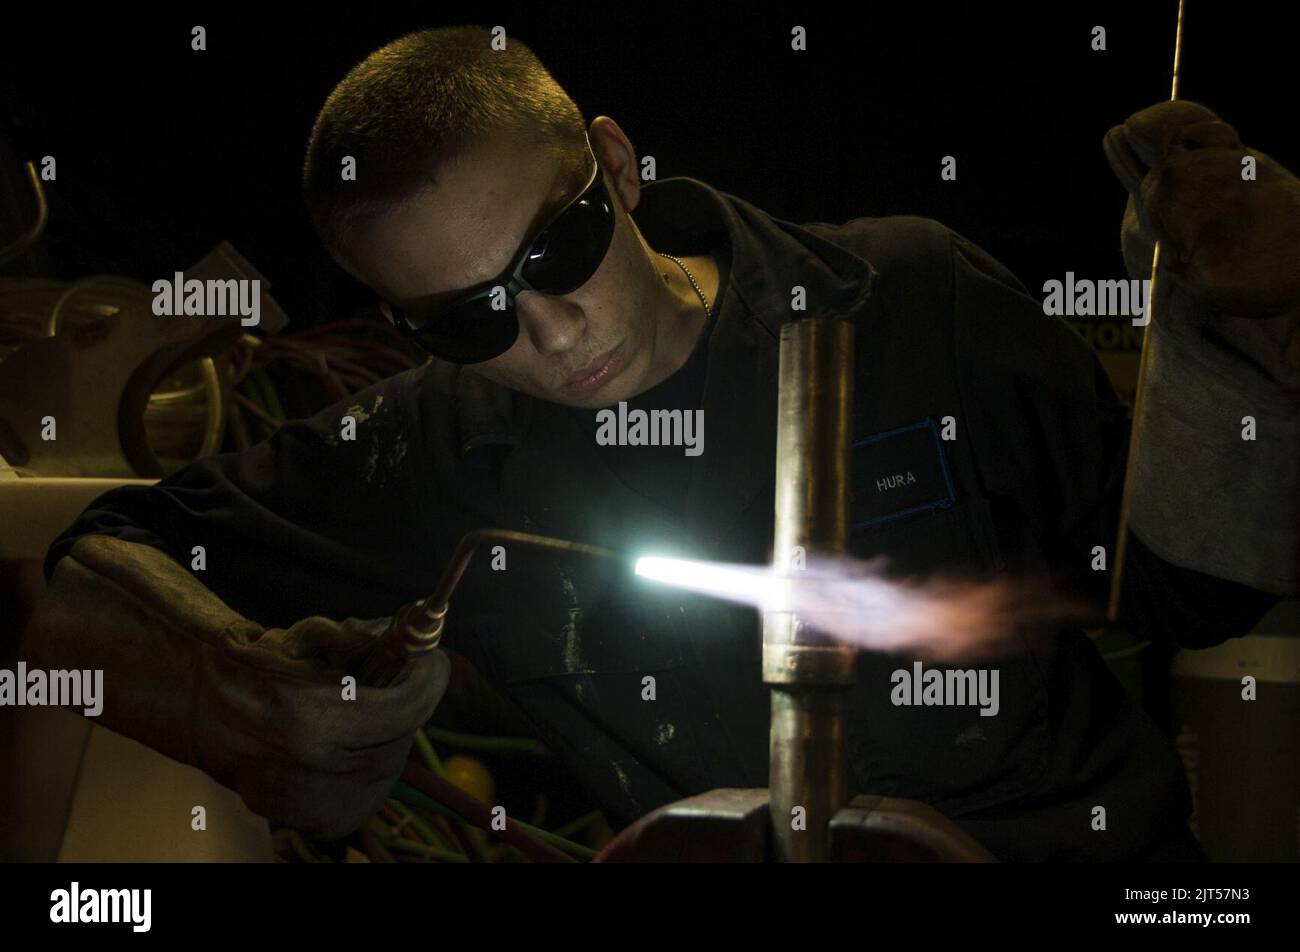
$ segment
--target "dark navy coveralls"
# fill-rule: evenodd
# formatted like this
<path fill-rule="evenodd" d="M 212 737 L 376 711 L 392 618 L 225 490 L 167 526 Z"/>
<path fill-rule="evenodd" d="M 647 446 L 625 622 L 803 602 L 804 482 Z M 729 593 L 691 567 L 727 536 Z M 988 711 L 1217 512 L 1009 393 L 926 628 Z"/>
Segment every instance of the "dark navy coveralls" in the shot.
<path fill-rule="evenodd" d="M 703 455 L 596 446 L 593 415 L 501 389 L 468 370 L 435 361 L 371 387 L 243 452 L 204 459 L 153 487 L 123 487 L 98 498 L 48 552 L 46 573 L 83 533 L 105 533 L 164 549 L 185 566 L 193 544 L 208 549 L 202 581 L 236 610 L 268 626 L 285 627 L 307 616 L 379 618 L 431 591 L 459 536 L 477 526 L 502 526 L 642 552 L 746 563 L 769 561 L 773 530 L 776 382 L 779 324 L 795 317 L 843 318 L 857 327 L 851 551 L 860 557 L 884 553 L 898 572 L 953 571 L 979 578 L 1042 568 L 1100 599 L 1108 578 L 1090 570 L 1094 545 L 1112 546 L 1128 423 L 1094 353 L 1062 320 L 1050 316 L 998 262 L 939 223 L 916 217 L 859 218 L 842 225 L 787 223 L 691 178 L 649 184 L 633 217 L 653 248 L 678 255 L 714 254 L 723 270 L 712 324 L 686 368 L 644 398 L 700 398 L 706 427 Z M 770 698 L 760 678 L 758 612 L 629 579 L 619 565 L 508 550 L 505 572 L 478 557 L 452 602 L 446 638 L 525 711 L 544 740 L 590 788 L 616 827 L 673 800 L 719 787 L 766 787 Z M 985 664 L 1000 670 L 1000 711 L 982 718 L 977 707 L 894 706 L 890 673 L 912 665 L 905 656 L 862 655 L 848 743 L 850 792 L 917 798 L 937 806 L 1002 859 L 1122 859 L 1184 856 L 1190 800 L 1174 747 L 1123 691 L 1081 631 L 1025 639 L 1026 650 Z M 1196 646 L 1244 633 L 1276 599 L 1251 589 L 1168 565 L 1130 536 L 1125 626 L 1144 637 Z M 790 312 L 793 287 L 806 288 L 807 314 Z M 345 413 L 359 421 L 354 442 L 338 438 Z M 938 438 L 945 416 L 956 420 L 955 440 Z M 1093 830 L 1093 807 L 1106 808 L 1106 831 Z M 655 677 L 655 700 L 642 700 L 645 676 Z M 877 480 L 901 473 L 915 477 L 891 488 Z"/>

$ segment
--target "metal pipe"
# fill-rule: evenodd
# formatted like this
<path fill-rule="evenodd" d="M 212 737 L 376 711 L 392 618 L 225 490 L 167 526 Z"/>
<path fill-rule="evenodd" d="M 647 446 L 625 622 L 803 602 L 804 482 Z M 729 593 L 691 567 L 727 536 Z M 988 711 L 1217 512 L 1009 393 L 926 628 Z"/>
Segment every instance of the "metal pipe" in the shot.
<path fill-rule="evenodd" d="M 36 216 L 31 226 L 21 235 L 13 241 L 0 248 L 0 265 L 5 264 L 28 250 L 42 235 L 48 222 L 48 203 L 34 162 L 28 161 L 23 164 L 31 188 L 36 208 Z"/>
<path fill-rule="evenodd" d="M 783 574 L 796 574 L 809 556 L 843 554 L 848 546 L 847 511 L 852 408 L 854 331 L 851 324 L 837 320 L 809 319 L 785 324 L 781 329 L 778 386 L 774 567 Z M 817 862 L 828 861 L 828 826 L 835 812 L 845 804 L 847 786 L 844 765 L 847 689 L 855 679 L 855 653 L 849 648 L 838 646 L 789 611 L 767 611 L 763 619 L 763 678 L 772 690 L 769 799 L 775 857 L 779 861 Z"/>
<path fill-rule="evenodd" d="M 435 650 L 440 643 L 451 596 L 478 548 L 485 543 L 504 543 L 557 552 L 620 559 L 625 558 L 613 550 L 572 541 L 503 529 L 477 529 L 466 534 L 458 544 L 433 593 L 426 597 L 404 606 L 395 613 L 389 626 L 354 672 L 360 684 L 379 687 L 390 685 L 400 674 L 412 656 Z"/>

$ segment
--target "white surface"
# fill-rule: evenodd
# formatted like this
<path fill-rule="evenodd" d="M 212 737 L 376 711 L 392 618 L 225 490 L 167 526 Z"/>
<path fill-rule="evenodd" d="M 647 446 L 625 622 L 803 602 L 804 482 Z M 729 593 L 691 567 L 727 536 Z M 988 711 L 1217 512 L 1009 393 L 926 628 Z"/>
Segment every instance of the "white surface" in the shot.
<path fill-rule="evenodd" d="M 0 560 L 30 560 L 43 561 L 50 543 L 72 523 L 96 497 L 118 486 L 131 485 L 152 485 L 157 481 L 150 479 L 24 477 L 0 479 Z"/>
<path fill-rule="evenodd" d="M 197 769 L 172 760 L 135 741 L 98 726 L 92 726 L 58 860 L 64 862 L 270 862 L 274 860 L 267 821 L 248 810 L 236 793 L 222 786 Z M 192 810 L 196 805 L 206 808 L 206 831 L 192 830 Z"/>
<path fill-rule="evenodd" d="M 1173 672 L 1176 677 L 1237 680 L 1249 675 L 1261 682 L 1300 684 L 1300 637 L 1282 637 L 1262 635 L 1249 635 L 1232 639 L 1212 648 L 1179 651 L 1173 662 Z"/>

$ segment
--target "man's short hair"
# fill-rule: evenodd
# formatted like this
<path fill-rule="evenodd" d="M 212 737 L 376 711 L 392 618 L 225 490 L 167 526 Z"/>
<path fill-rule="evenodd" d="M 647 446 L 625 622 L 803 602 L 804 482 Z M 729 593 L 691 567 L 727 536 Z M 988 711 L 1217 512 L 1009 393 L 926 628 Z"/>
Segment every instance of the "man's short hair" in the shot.
<path fill-rule="evenodd" d="M 580 176 L 585 165 L 585 117 L 527 45 L 511 36 L 502 50 L 492 49 L 492 33 L 485 27 L 461 26 L 426 30 L 406 35 L 366 56 L 330 93 L 316 120 L 309 138 L 303 172 L 304 196 L 313 225 L 332 256 L 342 260 L 358 226 L 436 183 L 440 167 L 496 132 L 516 133 L 554 152 Z M 347 155 L 356 159 L 356 181 L 342 180 L 343 160 Z"/>

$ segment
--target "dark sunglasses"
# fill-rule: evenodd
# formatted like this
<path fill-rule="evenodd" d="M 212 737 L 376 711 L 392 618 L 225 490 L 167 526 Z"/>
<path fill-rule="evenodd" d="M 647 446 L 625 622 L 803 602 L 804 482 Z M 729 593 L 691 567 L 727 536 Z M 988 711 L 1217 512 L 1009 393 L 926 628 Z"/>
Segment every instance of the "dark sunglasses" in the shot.
<path fill-rule="evenodd" d="M 502 355 L 512 347 L 519 334 L 515 300 L 525 290 L 551 295 L 565 295 L 586 284 L 599 268 L 610 246 L 615 224 L 613 206 L 588 141 L 588 153 L 592 156 L 594 169 L 583 189 L 526 245 L 522 253 L 499 278 L 470 289 L 425 318 L 421 327 L 413 326 L 402 309 L 381 301 L 380 311 L 406 337 L 437 358 L 460 364 L 477 363 Z M 504 290 L 504 307 L 497 307 L 499 288 Z"/>

